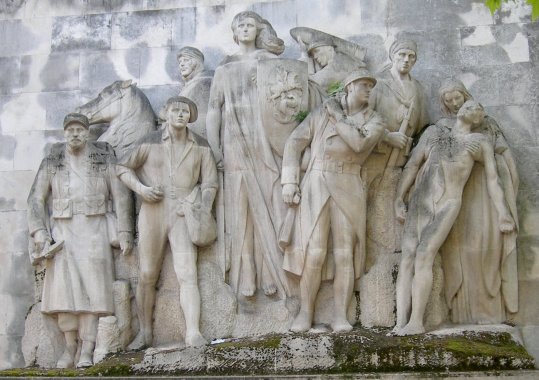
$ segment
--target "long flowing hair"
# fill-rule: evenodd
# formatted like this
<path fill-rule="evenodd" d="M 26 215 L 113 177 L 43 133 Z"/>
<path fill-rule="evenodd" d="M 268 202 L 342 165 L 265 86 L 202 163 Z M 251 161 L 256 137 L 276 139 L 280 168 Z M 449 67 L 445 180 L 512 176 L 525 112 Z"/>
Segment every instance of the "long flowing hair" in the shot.
<path fill-rule="evenodd" d="M 449 92 L 458 91 L 463 95 L 465 102 L 474 98 L 472 96 L 461 81 L 454 78 L 450 78 L 443 81 L 440 87 L 438 92 L 441 110 L 444 115 L 449 116 L 454 116 L 447 106 L 445 104 L 444 99 L 444 95 Z"/>
<path fill-rule="evenodd" d="M 270 23 L 255 12 L 249 11 L 245 11 L 237 14 L 233 20 L 231 26 L 234 36 L 234 40 L 238 45 L 238 40 L 236 31 L 240 21 L 246 18 L 253 18 L 257 24 L 257 34 L 255 42 L 256 48 L 265 50 L 276 55 L 280 55 L 284 50 L 284 41 L 278 37 L 275 31 Z"/>

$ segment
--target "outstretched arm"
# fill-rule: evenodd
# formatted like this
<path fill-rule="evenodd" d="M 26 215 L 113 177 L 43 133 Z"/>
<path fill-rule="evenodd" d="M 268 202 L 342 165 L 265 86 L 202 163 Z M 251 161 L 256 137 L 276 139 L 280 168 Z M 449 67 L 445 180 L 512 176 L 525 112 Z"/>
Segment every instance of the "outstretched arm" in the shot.
<path fill-rule="evenodd" d="M 500 231 L 504 233 L 513 231 L 515 227 L 513 219 L 505 203 L 503 190 L 499 184 L 495 161 L 493 148 L 489 142 L 483 140 L 482 145 L 482 157 L 485 169 L 487 180 L 487 189 L 490 196 L 498 213 Z"/>
<path fill-rule="evenodd" d="M 394 206 L 396 218 L 402 223 L 405 219 L 406 215 L 406 206 L 404 202 L 404 198 L 415 181 L 420 168 L 426 159 L 427 151 L 427 143 L 426 141 L 428 137 L 425 134 L 422 138 L 419 143 L 413 151 L 411 157 L 403 170 L 403 172 L 398 184 Z"/>
<path fill-rule="evenodd" d="M 215 73 L 210 90 L 210 95 L 208 103 L 208 109 L 206 117 L 206 129 L 208 142 L 213 153 L 219 169 L 223 168 L 222 167 L 223 156 L 220 137 L 222 122 L 222 109 L 224 105 L 224 94 L 222 88 L 224 82 L 233 79 L 221 78 L 221 70 L 218 68 Z"/>

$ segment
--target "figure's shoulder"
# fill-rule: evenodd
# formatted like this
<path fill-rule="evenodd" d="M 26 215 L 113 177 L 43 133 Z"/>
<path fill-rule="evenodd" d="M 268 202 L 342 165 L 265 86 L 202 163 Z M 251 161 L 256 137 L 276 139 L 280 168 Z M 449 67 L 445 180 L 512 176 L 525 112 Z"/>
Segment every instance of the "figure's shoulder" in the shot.
<path fill-rule="evenodd" d="M 59 142 L 51 145 L 49 149 L 42 162 L 42 165 L 45 164 L 49 167 L 56 166 L 60 165 L 64 160 L 65 156 L 66 144 L 65 142 Z"/>
<path fill-rule="evenodd" d="M 158 144 L 162 143 L 162 141 L 164 128 L 162 125 L 162 127 L 154 131 L 148 133 L 139 139 L 134 145 L 134 146 L 146 144 Z"/>
<path fill-rule="evenodd" d="M 189 130 L 190 136 L 191 136 L 193 140 L 197 147 L 204 148 L 210 149 L 210 148 L 209 144 L 205 138 L 199 135 L 190 129 Z"/>

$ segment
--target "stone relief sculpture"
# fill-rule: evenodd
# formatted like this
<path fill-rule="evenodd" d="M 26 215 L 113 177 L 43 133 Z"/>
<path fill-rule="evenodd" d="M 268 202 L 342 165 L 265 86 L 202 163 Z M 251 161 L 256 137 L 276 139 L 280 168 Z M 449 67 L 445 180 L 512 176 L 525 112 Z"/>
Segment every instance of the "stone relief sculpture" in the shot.
<path fill-rule="evenodd" d="M 290 34 L 298 43 L 302 52 L 302 59 L 309 63 L 308 64 L 310 79 L 318 84 L 326 93 L 331 85 L 342 85 L 342 83 L 349 73 L 360 68 L 366 67 L 364 60 L 366 50 L 361 46 L 315 29 L 303 27 L 292 28 Z"/>
<path fill-rule="evenodd" d="M 308 98 L 308 77 L 305 63 L 295 60 L 281 59 L 259 61 L 257 69 L 257 82 L 259 102 L 262 122 L 267 138 L 272 149 L 277 154 L 275 158 L 279 167 L 281 166 L 280 158 L 282 157 L 286 140 L 299 123 L 297 115 L 309 109 Z"/>
<path fill-rule="evenodd" d="M 446 299 L 451 312 L 451 318 L 454 323 L 500 323 L 506 320 L 510 314 L 518 311 L 518 287 L 516 253 L 516 245 L 517 229 L 504 233 L 500 232 L 497 223 L 497 211 L 488 197 L 487 177 L 484 165 L 474 165 L 463 192 L 461 209 L 452 229 L 441 249 L 444 273 Z M 517 226 L 516 194 L 518 190 L 519 179 L 514 158 L 502 132 L 495 120 L 487 115 L 481 124 L 472 126 L 471 133 L 481 133 L 494 147 L 496 169 L 504 194 L 505 201 Z M 439 92 L 442 111 L 446 116 L 437 122 L 437 126 L 450 130 L 456 121 L 455 116 L 465 102 L 472 97 L 460 80 L 448 79 L 442 83 Z"/>
<path fill-rule="evenodd" d="M 397 322 L 394 331 L 398 336 L 424 333 L 423 316 L 432 285 L 432 268 L 434 257 L 446 239 L 461 209 L 463 191 L 476 161 L 482 163 L 486 177 L 486 186 L 490 200 L 497 212 L 495 219 L 490 221 L 502 233 L 509 233 L 515 229 L 514 221 L 505 203 L 503 191 L 499 184 L 492 142 L 482 133 L 472 133 L 472 127 L 480 125 L 484 120 L 485 115 L 482 105 L 471 100 L 464 103 L 457 114 L 457 120 L 451 129 L 435 126 L 428 128 L 422 136 L 404 169 L 402 178 L 399 182 L 395 203 L 395 215 L 401 222 L 406 218 L 402 246 L 402 257 L 397 280 Z M 407 216 L 404 197 L 413 184 L 414 186 L 411 194 Z M 481 229 L 481 226 L 468 226 L 474 230 Z"/>
<path fill-rule="evenodd" d="M 97 97 L 76 109 L 76 111 L 85 115 L 89 119 L 90 124 L 109 123 L 107 130 L 99 137 L 98 141 L 104 141 L 109 143 L 115 150 L 118 157 L 123 156 L 130 148 L 134 143 L 151 131 L 155 130 L 156 122 L 156 117 L 149 101 L 142 91 L 130 80 L 121 81 L 121 80 L 113 83 L 102 90 Z"/>
<path fill-rule="evenodd" d="M 213 72 L 204 69 L 204 54 L 198 49 L 193 47 L 187 46 L 180 49 L 177 55 L 177 59 L 181 75 L 184 82 L 184 86 L 179 95 L 189 98 L 197 105 L 198 113 L 198 119 L 188 127 L 202 137 L 206 138 L 206 119 L 210 89 L 213 76 Z"/>
<path fill-rule="evenodd" d="M 153 306 L 155 302 L 156 284 L 159 277 L 167 242 L 171 248 L 174 268 L 180 287 L 180 303 L 186 322 L 185 344 L 189 346 L 199 346 L 207 343 L 199 331 L 200 309 L 200 297 L 197 279 L 197 245 L 209 244 L 213 241 L 216 231 L 211 211 L 218 184 L 215 162 L 210 149 L 204 139 L 196 135 L 187 128 L 187 124 L 195 122 L 197 118 L 197 107 L 190 99 L 183 97 L 171 97 L 166 104 L 166 123 L 163 129 L 147 135 L 119 162 L 118 174 L 121 180 L 143 199 L 138 219 L 139 241 L 139 277 L 136 293 L 136 300 L 140 326 L 140 330 L 129 348 L 135 349 L 150 346 L 153 340 L 152 329 Z"/>
<path fill-rule="evenodd" d="M 380 116 L 368 107 L 369 95 L 376 81 L 365 68 L 351 73 L 344 83 L 346 94 L 342 104 L 332 98 L 309 115 L 292 133 L 285 146 L 282 179 L 284 201 L 293 208 L 298 203 L 293 241 L 285 252 L 284 269 L 301 277 L 300 284 L 301 308 L 291 327 L 292 332 L 308 331 L 312 323 L 315 301 L 323 274 L 323 264 L 326 272 L 333 277 L 334 297 L 334 314 L 331 326 L 335 332 L 352 330 L 352 326 L 347 319 L 347 309 L 352 297 L 355 281 L 363 272 L 365 253 L 366 198 L 360 174 L 361 166 L 373 148 L 384 135 L 385 126 Z M 301 154 L 309 145 L 311 150 L 308 167 L 300 187 L 300 168 Z M 328 241 L 331 235 L 333 243 L 331 261 L 328 254 Z"/>
<path fill-rule="evenodd" d="M 246 297 L 253 296 L 257 288 L 262 288 L 266 295 L 278 294 L 283 298 L 288 292 L 287 278 L 282 270 L 282 255 L 278 248 L 276 236 L 282 219 L 282 200 L 279 186 L 280 168 L 261 122 L 257 82 L 257 64 L 262 60 L 275 58 L 284 51 L 284 43 L 277 36 L 269 22 L 252 11 L 238 13 L 231 22 L 235 41 L 239 47 L 238 53 L 227 56 L 216 70 L 210 93 L 206 125 L 209 142 L 217 159 L 224 168 L 224 193 L 227 259 L 230 263 L 229 280 L 234 291 Z"/>
<path fill-rule="evenodd" d="M 387 124 L 389 132 L 385 136 L 381 144 L 376 147 L 364 166 L 365 179 L 368 191 L 368 199 L 367 230 L 369 255 L 375 256 L 385 253 L 392 253 L 400 248 L 400 233 L 399 228 L 395 223 L 392 206 L 397 183 L 408 154 L 412 137 L 416 135 L 429 123 L 424 92 L 421 84 L 410 75 L 417 58 L 417 45 L 414 41 L 397 39 L 390 47 L 389 54 L 391 65 L 378 76 L 378 83 L 371 93 L 370 106 L 382 115 Z"/>
<path fill-rule="evenodd" d="M 28 198 L 28 222 L 34 250 L 31 256 L 35 264 L 44 263 L 46 270 L 42 298 L 42 312 L 56 316 L 59 328 L 65 339 L 65 350 L 56 363 L 59 368 L 73 367 L 77 350 L 80 344 L 80 353 L 76 367 L 92 366 L 99 316 L 113 315 L 114 307 L 112 290 L 114 273 L 111 246 L 113 240 L 118 238 L 123 254 L 128 254 L 133 246 L 132 210 L 131 199 L 127 190 L 116 177 L 114 151 L 107 142 L 88 143 L 89 129 L 89 120 L 82 114 L 73 113 L 66 116 L 64 122 L 64 133 L 67 143 L 60 143 L 53 146 L 49 155 L 42 161 Z M 111 200 L 116 211 L 117 219 L 112 215 Z M 48 203 L 52 203 L 49 215 Z"/>

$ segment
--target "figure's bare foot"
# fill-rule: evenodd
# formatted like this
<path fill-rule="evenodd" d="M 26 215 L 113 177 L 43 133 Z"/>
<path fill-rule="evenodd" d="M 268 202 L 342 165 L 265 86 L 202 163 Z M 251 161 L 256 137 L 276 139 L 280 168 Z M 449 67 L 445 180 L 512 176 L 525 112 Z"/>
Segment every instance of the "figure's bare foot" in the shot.
<path fill-rule="evenodd" d="M 149 345 L 146 340 L 144 335 L 145 335 L 143 331 L 141 329 L 133 340 L 128 346 L 128 350 L 140 350 L 148 347 Z"/>
<path fill-rule="evenodd" d="M 386 335 L 389 336 L 399 336 L 400 331 L 402 330 L 403 326 L 399 324 L 396 324 L 392 330 Z"/>
<path fill-rule="evenodd" d="M 422 324 L 408 323 L 408 324 L 401 329 L 400 329 L 396 335 L 400 336 L 415 335 L 420 334 L 425 332 L 425 328 Z"/>
<path fill-rule="evenodd" d="M 240 289 L 240 293 L 245 297 L 253 297 L 255 293 L 256 289 L 256 287 L 253 282 L 248 284 L 242 284 L 241 288 Z"/>
<path fill-rule="evenodd" d="M 312 318 L 311 317 L 308 313 L 301 311 L 300 311 L 296 318 L 294 320 L 290 328 L 290 331 L 295 332 L 304 332 L 308 331 L 311 327 Z"/>
<path fill-rule="evenodd" d="M 58 361 L 56 367 L 59 368 L 65 369 L 66 368 L 70 368 L 74 367 L 74 359 L 76 348 L 77 347 L 72 348 L 66 347 L 62 355 Z"/>
<path fill-rule="evenodd" d="M 274 295 L 276 293 L 277 289 L 276 285 L 273 283 L 263 284 L 263 290 L 265 295 L 268 296 Z"/>
<path fill-rule="evenodd" d="M 344 332 L 351 331 L 353 328 L 351 324 L 345 319 L 344 319 L 339 318 L 334 320 L 331 324 L 331 326 L 333 330 L 333 332 Z"/>
<path fill-rule="evenodd" d="M 194 347 L 198 347 L 206 345 L 208 343 L 205 339 L 201 334 L 201 333 L 197 331 L 197 332 L 189 334 L 186 335 L 185 342 L 186 346 Z"/>

